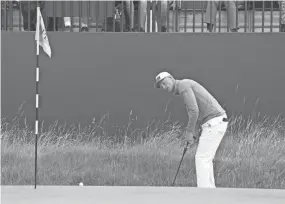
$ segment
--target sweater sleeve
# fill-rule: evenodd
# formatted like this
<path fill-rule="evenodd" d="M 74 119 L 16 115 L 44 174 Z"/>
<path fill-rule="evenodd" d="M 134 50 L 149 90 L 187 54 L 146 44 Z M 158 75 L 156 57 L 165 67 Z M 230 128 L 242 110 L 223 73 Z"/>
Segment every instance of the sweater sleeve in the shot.
<path fill-rule="evenodd" d="M 189 118 L 189 120 L 187 126 L 187 132 L 190 133 L 194 134 L 195 132 L 196 124 L 198 119 L 199 113 L 199 109 L 197 103 L 196 98 L 192 89 L 193 88 L 188 88 L 183 91 L 181 95 L 183 99 L 185 107 L 186 107 Z"/>

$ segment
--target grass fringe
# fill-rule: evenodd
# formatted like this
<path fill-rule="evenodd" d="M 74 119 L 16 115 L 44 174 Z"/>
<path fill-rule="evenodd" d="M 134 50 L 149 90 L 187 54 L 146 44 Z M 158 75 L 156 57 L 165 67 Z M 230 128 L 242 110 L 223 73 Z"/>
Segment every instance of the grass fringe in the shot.
<path fill-rule="evenodd" d="M 145 128 L 139 129 L 132 129 L 132 112 L 130 112 L 127 127 L 118 128 L 113 135 L 108 134 L 108 113 L 99 120 L 94 120 L 90 125 L 83 127 L 79 125 L 61 125 L 57 122 L 50 126 L 46 132 L 41 131 L 38 140 L 38 162 L 39 167 L 38 182 L 43 185 L 77 185 L 80 181 L 87 185 L 120 185 L 169 186 L 176 172 L 181 157 L 183 140 L 183 127 L 177 122 L 170 122 L 169 115 L 166 120 L 149 122 Z M 216 154 L 214 162 L 217 187 L 254 188 L 285 188 L 285 123 L 281 117 L 267 117 L 251 116 L 247 118 L 240 116 L 231 117 L 227 132 Z M 34 153 L 35 135 L 32 128 L 28 126 L 20 108 L 15 118 L 9 123 L 5 119 L 1 119 L 1 143 L 2 153 L 1 158 L 2 168 L 1 175 L 2 185 L 32 185 L 34 181 Z M 196 144 L 188 152 L 182 165 L 177 180 L 177 186 L 196 186 L 195 159 Z"/>

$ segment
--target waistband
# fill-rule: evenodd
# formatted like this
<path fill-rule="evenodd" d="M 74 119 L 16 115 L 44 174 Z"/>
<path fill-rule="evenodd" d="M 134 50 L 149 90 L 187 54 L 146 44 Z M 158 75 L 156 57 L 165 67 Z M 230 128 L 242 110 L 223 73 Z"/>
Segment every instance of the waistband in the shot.
<path fill-rule="evenodd" d="M 222 114 L 222 115 L 211 118 L 203 123 L 201 126 L 202 127 L 203 127 L 208 124 L 211 123 L 213 122 L 211 121 L 215 121 L 220 119 L 221 121 L 219 122 L 228 122 L 228 118 L 226 113 Z"/>

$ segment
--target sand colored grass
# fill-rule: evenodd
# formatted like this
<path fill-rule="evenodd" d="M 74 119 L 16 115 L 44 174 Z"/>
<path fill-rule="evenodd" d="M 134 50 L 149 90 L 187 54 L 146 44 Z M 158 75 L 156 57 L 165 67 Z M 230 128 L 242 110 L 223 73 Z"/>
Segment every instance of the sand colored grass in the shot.
<path fill-rule="evenodd" d="M 144 129 L 138 130 L 134 134 L 126 133 L 135 131 L 126 131 L 122 130 L 116 135 L 106 135 L 103 125 L 103 119 L 85 128 L 73 127 L 68 128 L 56 124 L 46 132 L 42 132 L 38 140 L 38 185 L 77 185 L 82 181 L 84 185 L 157 186 L 170 186 L 175 175 L 181 156 L 183 148 L 183 139 L 182 135 L 183 129 L 178 123 L 171 123 L 167 121 L 153 123 Z M 250 188 L 285 188 L 285 128 L 284 121 L 279 118 L 268 118 L 258 119 L 238 117 L 232 117 L 226 134 L 217 152 L 214 164 L 216 179 L 216 186 L 221 187 Z M 1 142 L 2 152 L 1 158 L 2 168 L 2 185 L 32 185 L 34 181 L 34 133 L 30 127 L 20 128 L 18 119 L 9 124 L 2 120 Z M 187 152 L 176 181 L 176 186 L 196 186 L 195 157 L 196 143 Z"/>

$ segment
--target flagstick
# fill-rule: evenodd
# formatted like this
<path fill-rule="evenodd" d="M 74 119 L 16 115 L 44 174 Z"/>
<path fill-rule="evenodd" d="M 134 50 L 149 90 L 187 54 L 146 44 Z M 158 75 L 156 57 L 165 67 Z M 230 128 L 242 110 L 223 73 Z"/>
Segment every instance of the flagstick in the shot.
<path fill-rule="evenodd" d="M 36 40 L 37 46 L 37 57 L 36 62 L 37 60 L 36 69 L 36 110 L 35 127 L 35 188 L 36 190 L 37 178 L 37 149 L 38 131 L 38 126 L 39 112 L 38 107 L 39 109 L 39 42 L 40 24 L 40 14 L 39 16 L 40 9 L 38 1 L 37 3 L 37 30 L 36 34 L 38 38 L 37 42 Z"/>

